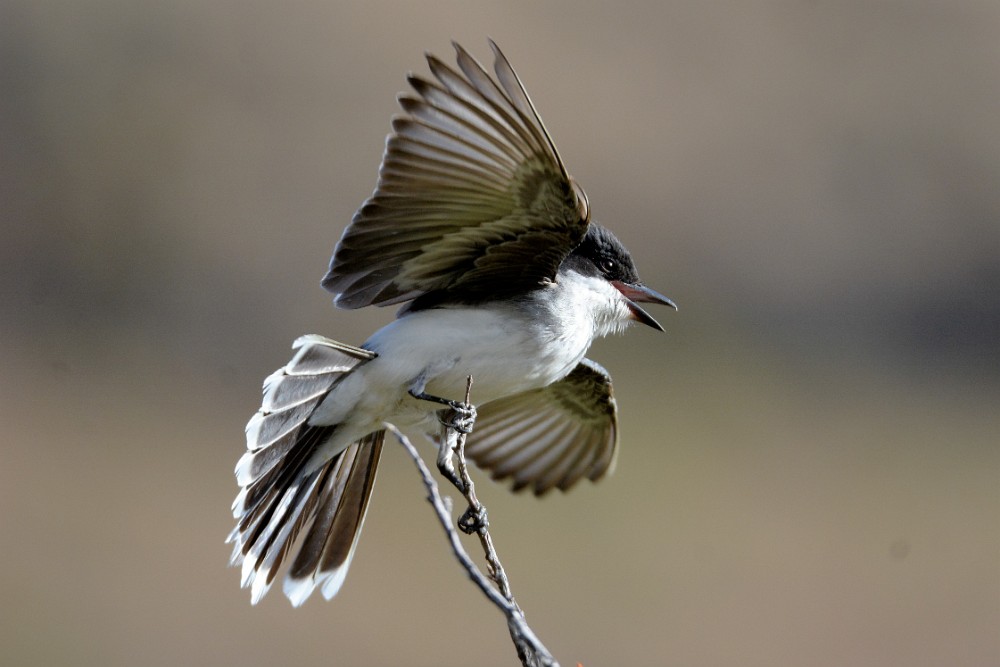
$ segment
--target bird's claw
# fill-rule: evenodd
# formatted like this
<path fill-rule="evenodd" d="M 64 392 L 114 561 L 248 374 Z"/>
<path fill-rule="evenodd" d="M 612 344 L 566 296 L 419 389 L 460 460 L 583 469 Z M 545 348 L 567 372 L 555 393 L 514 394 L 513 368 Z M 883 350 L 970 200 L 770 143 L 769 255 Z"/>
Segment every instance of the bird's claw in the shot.
<path fill-rule="evenodd" d="M 489 527 L 489 525 L 486 508 L 480 505 L 477 511 L 470 506 L 458 520 L 458 526 L 460 530 L 466 534 L 473 534 Z"/>
<path fill-rule="evenodd" d="M 457 401 L 451 401 L 449 404 L 450 409 L 444 412 L 439 418 L 440 422 L 448 428 L 452 429 L 461 434 L 467 435 L 471 433 L 473 429 L 477 415 L 476 409 L 474 405 Z"/>

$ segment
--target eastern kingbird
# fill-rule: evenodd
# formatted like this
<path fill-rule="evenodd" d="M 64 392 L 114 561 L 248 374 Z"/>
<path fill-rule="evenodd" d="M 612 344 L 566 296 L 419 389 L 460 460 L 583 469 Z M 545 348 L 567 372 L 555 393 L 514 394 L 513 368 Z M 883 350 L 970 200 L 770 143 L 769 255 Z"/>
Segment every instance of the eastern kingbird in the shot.
<path fill-rule="evenodd" d="M 468 376 L 474 377 L 478 415 L 465 449 L 468 456 L 497 479 L 512 478 L 514 490 L 530 487 L 538 496 L 553 488 L 568 489 L 583 477 L 596 481 L 612 468 L 617 444 L 616 408 L 607 371 L 584 357 L 594 338 L 622 330 L 633 321 L 663 329 L 638 303 L 675 304 L 641 283 L 629 252 L 612 233 L 591 220 L 587 196 L 567 170 L 521 82 L 493 41 L 495 79 L 457 43 L 457 71 L 427 54 L 434 81 L 410 74 L 408 81 L 415 92 L 398 97 L 404 113 L 393 119 L 374 193 L 357 212 L 337 245 L 323 283 L 340 309 L 404 304 L 394 320 L 357 347 L 314 335 L 298 338 L 292 360 L 265 380 L 262 406 L 246 425 L 247 447 L 234 472 L 242 489 L 234 502 L 233 565 L 242 565 L 242 583 L 258 603 L 295 545 L 299 546 L 288 568 L 283 590 L 296 607 L 318 587 L 331 599 L 344 581 L 366 513 L 385 434 L 384 422 L 436 431 L 444 404 L 471 416 L 471 407 L 460 403 Z"/>

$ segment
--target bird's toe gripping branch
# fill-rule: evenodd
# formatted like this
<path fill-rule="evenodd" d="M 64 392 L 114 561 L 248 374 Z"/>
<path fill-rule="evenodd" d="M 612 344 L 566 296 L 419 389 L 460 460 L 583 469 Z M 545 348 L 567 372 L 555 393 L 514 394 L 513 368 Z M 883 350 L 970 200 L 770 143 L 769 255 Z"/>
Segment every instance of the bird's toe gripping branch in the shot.
<path fill-rule="evenodd" d="M 447 406 L 450 410 L 439 412 L 439 419 L 443 425 L 464 435 L 470 434 L 474 426 L 477 414 L 475 406 L 467 402 L 457 401 L 436 396 L 412 388 L 409 392 L 411 396 L 417 399 L 438 403 Z"/>
<path fill-rule="evenodd" d="M 469 535 L 477 533 L 489 527 L 489 523 L 487 513 L 485 506 L 480 505 L 477 510 L 471 506 L 462 514 L 457 523 L 460 530 Z"/>
<path fill-rule="evenodd" d="M 449 401 L 448 404 L 450 409 L 439 414 L 439 419 L 443 425 L 464 435 L 469 435 L 472 431 L 476 420 L 477 414 L 476 407 L 469 403 L 454 401 Z"/>
<path fill-rule="evenodd" d="M 445 428 L 440 439 L 437 466 L 442 475 L 464 494 L 467 486 L 455 469 L 454 462 L 454 453 L 459 444 L 459 438 L 464 444 L 464 437 L 472 432 L 477 414 L 475 406 L 468 401 L 468 395 L 465 402 L 447 399 L 429 394 L 417 388 L 411 388 L 409 392 L 411 396 L 419 400 L 423 400 L 445 405 L 448 409 L 439 411 L 438 418 Z M 471 532 L 476 532 L 482 523 L 471 517 L 467 524 L 477 527 Z"/>

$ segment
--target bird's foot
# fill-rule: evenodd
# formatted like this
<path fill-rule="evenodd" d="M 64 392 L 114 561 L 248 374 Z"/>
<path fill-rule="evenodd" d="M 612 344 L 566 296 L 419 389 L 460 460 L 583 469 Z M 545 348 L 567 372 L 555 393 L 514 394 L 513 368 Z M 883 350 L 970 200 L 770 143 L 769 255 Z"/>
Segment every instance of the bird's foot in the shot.
<path fill-rule="evenodd" d="M 458 527 L 466 534 L 473 534 L 489 527 L 489 525 L 486 508 L 480 504 L 477 510 L 470 506 L 458 520 Z"/>
<path fill-rule="evenodd" d="M 467 435 L 472 432 L 477 413 L 474 404 L 444 398 L 411 389 L 409 392 L 411 396 L 417 399 L 438 403 L 446 406 L 451 409 L 439 415 L 439 419 L 443 425 L 454 430 L 459 433 Z"/>
<path fill-rule="evenodd" d="M 476 409 L 474 405 L 462 402 L 454 401 L 448 403 L 450 409 L 439 414 L 439 419 L 442 424 L 448 428 L 452 429 L 461 434 L 467 435 L 471 433 L 473 429 L 477 415 Z"/>

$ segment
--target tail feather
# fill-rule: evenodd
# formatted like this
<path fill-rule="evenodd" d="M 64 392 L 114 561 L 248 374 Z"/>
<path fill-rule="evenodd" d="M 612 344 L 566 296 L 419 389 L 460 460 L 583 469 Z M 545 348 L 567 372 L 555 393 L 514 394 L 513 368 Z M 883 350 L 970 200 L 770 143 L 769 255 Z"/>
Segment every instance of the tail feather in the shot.
<path fill-rule="evenodd" d="M 236 466 L 236 478 L 242 488 L 232 506 L 237 525 L 226 540 L 234 544 L 231 565 L 242 566 L 242 587 L 251 589 L 251 600 L 255 605 L 266 593 L 289 553 L 300 540 L 302 546 L 285 587 L 296 606 L 302 603 L 317 585 L 322 585 L 326 594 L 332 580 L 342 582 L 362 525 L 381 450 L 383 431 L 360 439 L 314 470 L 310 458 L 336 433 L 337 425 L 310 425 L 307 421 L 318 405 L 346 374 L 375 355 L 370 352 L 317 336 L 306 336 L 295 341 L 296 357 L 265 381 L 262 406 L 247 425 L 247 450 Z"/>
<path fill-rule="evenodd" d="M 327 391 L 329 386 L 328 379 L 328 374 L 312 375 L 297 375 L 289 373 L 287 368 L 283 368 L 266 378 L 264 385 L 264 393 L 261 410 L 267 412 L 273 412 L 286 410 L 316 398 Z"/>
<path fill-rule="evenodd" d="M 301 605 L 318 586 L 328 600 L 339 591 L 352 559 L 366 514 L 384 439 L 385 432 L 380 430 L 367 436 L 344 451 L 339 460 L 339 466 L 326 482 L 321 502 L 315 513 L 312 525 L 305 536 L 285 581 L 284 591 L 295 606 Z"/>
<path fill-rule="evenodd" d="M 306 463 L 310 457 L 332 434 L 335 428 L 331 426 L 321 427 L 304 426 L 297 435 L 296 440 L 285 455 L 281 457 L 259 477 L 248 482 L 237 497 L 234 509 L 234 517 L 240 520 L 240 526 L 244 529 L 259 516 L 259 511 L 267 511 L 268 507 L 264 502 L 272 496 L 276 490 L 284 490 L 294 483 L 297 477 L 301 475 Z"/>
<path fill-rule="evenodd" d="M 337 456 L 320 468 L 305 475 L 303 471 L 310 455 L 333 429 L 329 427 L 323 429 L 309 428 L 307 437 L 303 438 L 284 461 L 266 476 L 245 490 L 245 511 L 239 518 L 236 529 L 230 537 L 237 544 L 234 553 L 234 565 L 242 565 L 241 586 L 251 588 L 251 600 L 255 605 L 268 590 L 286 555 L 301 530 L 312 518 L 321 486 L 320 482 L 337 466 L 342 456 Z"/>
<path fill-rule="evenodd" d="M 240 459 L 235 471 L 237 483 L 243 486 L 248 486 L 260 479 L 287 456 L 300 437 L 300 432 L 296 430 L 288 433 L 265 448 L 254 452 L 249 452 Z"/>
<path fill-rule="evenodd" d="M 326 389 L 320 396 L 302 404 L 278 411 L 270 412 L 260 410 L 249 421 L 246 427 L 248 450 L 244 457 L 252 457 L 254 453 L 273 444 L 296 429 L 306 421 L 335 382 L 336 378 L 328 378 Z"/>

